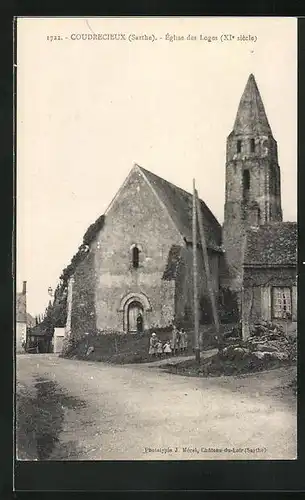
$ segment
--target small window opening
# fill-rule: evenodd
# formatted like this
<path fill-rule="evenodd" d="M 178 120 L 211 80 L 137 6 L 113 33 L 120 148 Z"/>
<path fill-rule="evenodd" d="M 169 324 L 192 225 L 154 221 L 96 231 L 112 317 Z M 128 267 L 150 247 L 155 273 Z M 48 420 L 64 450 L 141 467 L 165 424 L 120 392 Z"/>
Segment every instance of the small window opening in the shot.
<path fill-rule="evenodd" d="M 255 152 L 255 141 L 252 137 L 252 139 L 250 139 L 250 149 L 251 153 Z"/>
<path fill-rule="evenodd" d="M 241 151 L 242 142 L 241 140 L 237 140 L 237 153 L 240 153 Z"/>
<path fill-rule="evenodd" d="M 139 250 L 137 246 L 134 246 L 132 250 L 132 262 L 133 268 L 138 268 L 139 266 Z"/>
<path fill-rule="evenodd" d="M 272 299 L 273 311 L 273 317 L 280 319 L 288 319 L 291 315 L 291 290 L 287 286 L 282 288 L 273 288 L 273 295 Z"/>
<path fill-rule="evenodd" d="M 243 183 L 245 191 L 250 189 L 250 173 L 248 169 L 245 169 L 243 172 Z"/>
<path fill-rule="evenodd" d="M 248 199 L 249 195 L 250 185 L 250 173 L 247 169 L 243 171 L 243 195 L 245 199 Z"/>

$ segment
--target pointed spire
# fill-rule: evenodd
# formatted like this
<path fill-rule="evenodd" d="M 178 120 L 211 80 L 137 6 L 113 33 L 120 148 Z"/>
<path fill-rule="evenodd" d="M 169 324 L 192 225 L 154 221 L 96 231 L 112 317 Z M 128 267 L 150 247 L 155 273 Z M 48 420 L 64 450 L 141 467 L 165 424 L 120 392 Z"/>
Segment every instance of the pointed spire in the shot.
<path fill-rule="evenodd" d="M 259 91 L 253 74 L 250 74 L 247 83 L 240 101 L 234 125 L 233 130 L 236 134 L 262 134 L 273 135 L 268 121 L 263 102 Z"/>

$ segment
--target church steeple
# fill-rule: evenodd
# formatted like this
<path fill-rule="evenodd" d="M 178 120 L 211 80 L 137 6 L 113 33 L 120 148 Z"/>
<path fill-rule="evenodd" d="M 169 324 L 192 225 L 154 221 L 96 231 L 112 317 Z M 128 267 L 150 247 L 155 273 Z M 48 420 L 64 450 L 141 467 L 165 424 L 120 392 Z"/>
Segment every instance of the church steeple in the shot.
<path fill-rule="evenodd" d="M 247 228 L 273 222 L 282 221 L 280 174 L 280 168 L 278 164 L 277 144 L 273 136 L 260 93 L 253 75 L 251 74 L 248 80 L 240 101 L 233 129 L 227 139 L 226 168 L 226 192 L 223 237 L 223 244 L 225 249 L 227 262 L 235 289 L 240 289 L 242 281 L 243 255 L 243 248 Z"/>
<path fill-rule="evenodd" d="M 267 117 L 262 99 L 253 74 L 250 74 L 245 88 L 240 101 L 234 125 L 233 130 L 234 134 L 249 135 L 262 135 L 272 135 L 271 128 Z"/>

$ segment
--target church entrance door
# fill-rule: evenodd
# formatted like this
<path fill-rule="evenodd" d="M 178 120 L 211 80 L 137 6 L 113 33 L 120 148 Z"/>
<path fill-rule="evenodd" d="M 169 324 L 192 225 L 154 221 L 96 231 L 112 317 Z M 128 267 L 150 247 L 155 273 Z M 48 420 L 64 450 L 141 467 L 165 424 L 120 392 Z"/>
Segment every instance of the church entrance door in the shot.
<path fill-rule="evenodd" d="M 139 302 L 135 301 L 131 303 L 130 303 L 128 307 L 128 332 L 131 333 L 135 333 L 139 332 L 139 328 L 141 327 L 141 331 L 142 331 L 143 321 L 143 308 L 142 306 Z"/>

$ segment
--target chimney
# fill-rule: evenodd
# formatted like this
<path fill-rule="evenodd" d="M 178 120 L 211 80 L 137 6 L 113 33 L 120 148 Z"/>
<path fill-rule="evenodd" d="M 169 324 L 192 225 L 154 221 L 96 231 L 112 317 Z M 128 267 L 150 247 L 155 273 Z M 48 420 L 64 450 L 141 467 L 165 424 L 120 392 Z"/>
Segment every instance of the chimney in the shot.
<path fill-rule="evenodd" d="M 23 295 L 26 295 L 26 289 L 27 281 L 23 281 L 23 285 L 22 292 Z"/>

